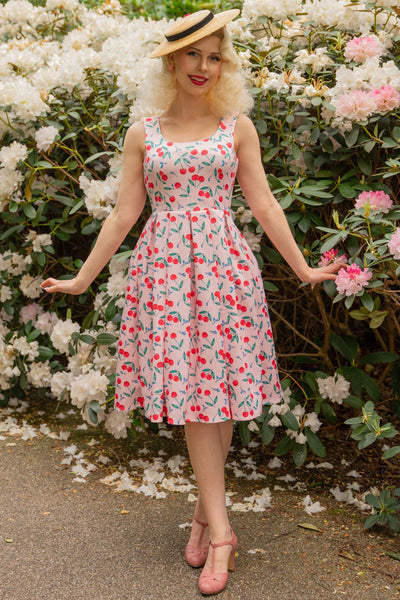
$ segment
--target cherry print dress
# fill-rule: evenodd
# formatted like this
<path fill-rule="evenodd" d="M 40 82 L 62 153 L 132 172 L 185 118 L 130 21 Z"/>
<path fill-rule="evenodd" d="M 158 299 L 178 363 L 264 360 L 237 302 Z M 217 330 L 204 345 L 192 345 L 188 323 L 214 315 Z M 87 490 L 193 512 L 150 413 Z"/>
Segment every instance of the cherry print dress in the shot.
<path fill-rule="evenodd" d="M 142 232 L 131 257 L 119 342 L 114 409 L 125 411 L 141 407 L 150 421 L 177 424 L 193 421 L 210 423 L 228 420 L 251 420 L 261 414 L 263 404 L 280 402 L 281 396 L 273 339 L 261 274 L 255 257 L 232 218 L 231 199 L 238 161 L 234 148 L 233 132 L 237 118 L 236 114 L 224 117 L 214 135 L 201 141 L 177 143 L 164 139 L 157 116 L 144 119 L 146 146 L 144 164 L 144 180 L 153 210 Z"/>

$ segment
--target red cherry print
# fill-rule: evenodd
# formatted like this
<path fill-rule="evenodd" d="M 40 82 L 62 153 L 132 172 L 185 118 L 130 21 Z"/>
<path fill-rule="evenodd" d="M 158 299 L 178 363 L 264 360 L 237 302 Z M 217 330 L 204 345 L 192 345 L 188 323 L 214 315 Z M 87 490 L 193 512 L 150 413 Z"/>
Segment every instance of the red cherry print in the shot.
<path fill-rule="evenodd" d="M 188 170 L 191 174 L 192 173 L 195 171 L 195 167 L 194 166 L 191 166 L 191 168 L 190 166 Z"/>
<path fill-rule="evenodd" d="M 196 155 L 198 154 L 198 150 L 197 149 L 193 149 L 191 152 L 192 155 Z"/>
<path fill-rule="evenodd" d="M 185 175 L 187 171 L 185 168 L 182 168 L 181 167 L 180 172 L 183 176 L 184 173 Z"/>
<path fill-rule="evenodd" d="M 204 156 L 208 154 L 208 150 L 207 149 L 203 149 L 201 152 L 201 156 L 202 155 Z"/>

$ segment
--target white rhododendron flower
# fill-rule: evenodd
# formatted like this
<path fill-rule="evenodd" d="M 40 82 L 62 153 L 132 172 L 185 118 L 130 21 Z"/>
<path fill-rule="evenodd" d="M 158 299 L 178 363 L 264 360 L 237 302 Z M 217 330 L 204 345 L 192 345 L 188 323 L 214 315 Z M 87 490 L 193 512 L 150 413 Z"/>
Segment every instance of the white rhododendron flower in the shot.
<path fill-rule="evenodd" d="M 58 129 L 53 126 L 49 126 L 47 127 L 43 127 L 36 131 L 35 136 L 36 144 L 39 151 L 47 151 L 50 147 L 54 141 L 59 132 Z"/>
<path fill-rule="evenodd" d="M 0 285 L 0 302 L 5 302 L 12 299 L 12 291 L 10 287 L 5 285 Z"/>
<path fill-rule="evenodd" d="M 82 174 L 79 179 L 80 186 L 85 194 L 85 202 L 88 212 L 98 219 L 104 219 L 110 214 L 116 202 L 120 183 L 120 177 L 116 177 L 112 175 L 108 176 L 104 181 L 100 180 L 94 180 L 90 181 Z"/>
<path fill-rule="evenodd" d="M 60 352 L 64 353 L 69 354 L 68 350 L 68 346 L 71 341 L 72 343 L 71 335 L 75 332 L 80 332 L 80 326 L 78 323 L 74 323 L 71 319 L 63 320 L 59 319 L 57 323 L 55 324 L 52 332 L 50 336 L 51 341 L 56 349 Z"/>
<path fill-rule="evenodd" d="M 319 71 L 323 69 L 327 66 L 333 63 L 332 59 L 327 55 L 327 48 L 324 47 L 320 47 L 310 52 L 306 49 L 302 49 L 296 52 L 295 53 L 296 57 L 293 61 L 305 70 L 306 66 L 311 68 L 313 73 Z"/>
<path fill-rule="evenodd" d="M 39 345 L 37 341 L 28 342 L 26 337 L 22 336 L 18 337 L 15 333 L 11 340 L 12 348 L 13 346 L 14 351 L 26 357 L 27 361 L 34 361 L 39 355 Z"/>
<path fill-rule="evenodd" d="M 28 155 L 28 150 L 26 146 L 15 141 L 14 140 L 10 146 L 4 146 L 0 150 L 0 164 L 1 166 L 12 170 L 16 168 L 19 162 L 25 160 Z"/>
<path fill-rule="evenodd" d="M 313 433 L 317 432 L 320 428 L 322 424 L 317 415 L 315 412 L 307 413 L 304 420 L 304 426 L 309 428 Z"/>
<path fill-rule="evenodd" d="M 50 386 L 51 392 L 55 398 L 59 398 L 64 391 L 69 391 L 73 378 L 73 374 L 65 371 L 60 371 L 55 373 L 52 377 Z"/>
<path fill-rule="evenodd" d="M 24 274 L 21 278 L 19 286 L 23 294 L 29 298 L 34 299 L 40 296 L 44 292 L 40 286 L 44 280 L 39 277 L 34 277 L 29 274 Z"/>
<path fill-rule="evenodd" d="M 127 428 L 130 428 L 132 424 L 132 420 L 129 415 L 129 412 L 125 412 L 113 410 L 112 412 L 106 413 L 104 425 L 106 430 L 110 433 L 117 439 L 126 438 L 127 436 Z"/>
<path fill-rule="evenodd" d="M 258 234 L 260 235 L 255 234 L 249 230 L 246 224 L 243 228 L 243 235 L 249 245 L 250 249 L 254 252 L 259 252 L 261 248 L 261 239 L 263 234 Z"/>
<path fill-rule="evenodd" d="M 13 196 L 18 190 L 19 186 L 23 180 L 23 175 L 17 170 L 5 168 L 0 168 L 0 211 L 2 211 L 7 205 L 10 200 Z"/>
<path fill-rule="evenodd" d="M 342 404 L 343 400 L 347 398 L 350 393 L 350 384 L 341 374 L 335 373 L 335 375 L 330 377 L 324 378 L 317 378 L 317 382 L 320 394 L 322 398 L 328 399 L 335 403 Z"/>
<path fill-rule="evenodd" d="M 82 408 L 87 403 L 93 400 L 97 400 L 101 405 L 105 402 L 107 391 L 107 387 L 109 383 L 107 376 L 106 376 L 95 370 L 88 371 L 88 373 L 79 375 L 73 379 L 70 388 L 70 392 L 71 402 L 79 408 Z"/>
<path fill-rule="evenodd" d="M 52 377 L 50 368 L 49 361 L 43 362 L 37 362 L 31 363 L 29 370 L 27 374 L 28 383 L 32 386 L 38 388 L 47 387 L 50 385 Z"/>
<path fill-rule="evenodd" d="M 44 246 L 50 246 L 52 243 L 51 235 L 47 234 L 38 234 L 35 230 L 30 230 L 26 238 L 27 241 L 32 242 L 32 248 L 34 252 L 40 252 Z"/>
<path fill-rule="evenodd" d="M 277 20 L 285 18 L 289 15 L 297 14 L 295 13 L 301 5 L 301 0 L 280 0 L 280 2 L 276 2 L 275 0 L 244 0 L 243 4 L 242 13 L 243 18 L 249 21 L 254 21 L 260 16 L 268 16 Z"/>
<path fill-rule="evenodd" d="M 15 353 L 13 345 L 5 343 L 4 339 L 0 337 L 0 390 L 6 390 L 11 387 L 10 382 L 11 379 L 16 376 L 19 376 L 20 372 L 19 368 L 15 364 Z"/>
<path fill-rule="evenodd" d="M 0 255 L 0 271 L 5 271 L 12 275 L 18 276 L 22 274 L 26 270 L 27 266 L 26 258 L 19 254 L 15 252 L 6 252 Z"/>

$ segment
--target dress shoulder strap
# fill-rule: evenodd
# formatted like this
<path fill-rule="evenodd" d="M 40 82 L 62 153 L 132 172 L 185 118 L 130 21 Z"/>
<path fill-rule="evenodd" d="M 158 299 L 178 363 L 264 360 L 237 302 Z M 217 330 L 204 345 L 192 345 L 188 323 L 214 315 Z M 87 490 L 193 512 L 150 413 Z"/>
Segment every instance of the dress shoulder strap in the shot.
<path fill-rule="evenodd" d="M 143 117 L 142 122 L 143 120 L 145 131 L 145 137 L 146 141 L 156 140 L 154 139 L 159 136 L 158 120 L 158 116 L 153 116 L 151 117 Z"/>
<path fill-rule="evenodd" d="M 240 112 L 234 112 L 224 116 L 221 122 L 221 128 L 227 136 L 228 135 L 233 135 L 239 113 Z"/>

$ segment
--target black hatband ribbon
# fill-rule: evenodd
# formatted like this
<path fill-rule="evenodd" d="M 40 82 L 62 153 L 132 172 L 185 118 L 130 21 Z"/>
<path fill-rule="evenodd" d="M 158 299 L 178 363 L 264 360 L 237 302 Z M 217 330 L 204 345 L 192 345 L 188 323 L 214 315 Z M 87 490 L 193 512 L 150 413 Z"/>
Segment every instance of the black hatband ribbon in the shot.
<path fill-rule="evenodd" d="M 184 38 L 199 30 L 207 24 L 214 18 L 214 15 L 210 10 L 208 15 L 207 15 L 200 21 L 196 24 L 181 32 L 176 34 L 165 36 L 168 42 L 176 41 Z"/>

